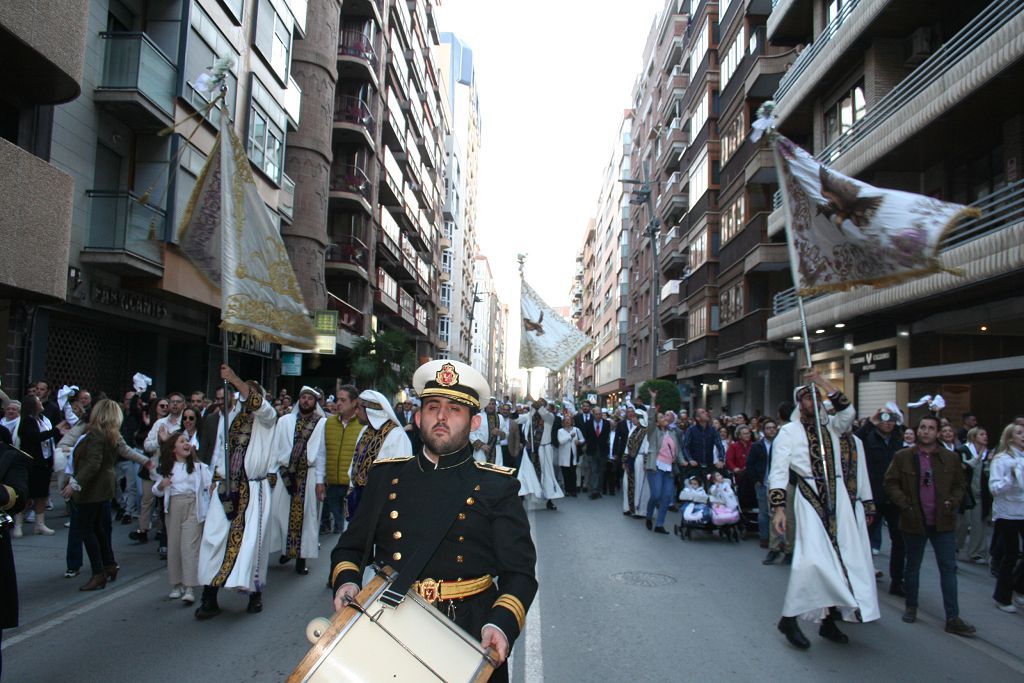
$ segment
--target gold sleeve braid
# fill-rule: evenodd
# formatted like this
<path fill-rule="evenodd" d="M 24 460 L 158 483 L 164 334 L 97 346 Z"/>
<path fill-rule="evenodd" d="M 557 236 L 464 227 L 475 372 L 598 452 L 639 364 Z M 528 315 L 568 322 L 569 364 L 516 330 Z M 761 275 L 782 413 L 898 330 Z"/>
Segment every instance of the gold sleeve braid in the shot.
<path fill-rule="evenodd" d="M 522 602 L 516 597 L 510 594 L 501 594 L 492 606 L 494 607 L 503 607 L 512 613 L 516 620 L 520 631 L 524 628 L 525 622 L 526 610 Z"/>
<path fill-rule="evenodd" d="M 8 500 L 2 509 L 6 511 L 12 509 L 16 505 L 18 498 L 17 494 L 14 488 L 8 485 L 4 485 L 3 487 L 7 492 L 8 496 Z"/>
<path fill-rule="evenodd" d="M 769 492 L 769 503 L 772 508 L 785 506 L 787 503 L 787 494 L 785 489 L 771 489 Z"/>
<path fill-rule="evenodd" d="M 344 571 L 349 570 L 357 572 L 360 572 L 360 568 L 355 563 L 344 561 L 337 564 L 333 569 L 331 575 L 331 584 L 333 585 L 339 574 Z"/>

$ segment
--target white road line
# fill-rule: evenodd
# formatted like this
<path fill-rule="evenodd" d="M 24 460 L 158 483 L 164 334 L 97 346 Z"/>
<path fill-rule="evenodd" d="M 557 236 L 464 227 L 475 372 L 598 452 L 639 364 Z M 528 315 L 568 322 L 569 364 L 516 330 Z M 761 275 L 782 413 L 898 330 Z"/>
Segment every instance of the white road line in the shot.
<path fill-rule="evenodd" d="M 152 583 L 163 576 L 163 572 L 154 572 L 150 576 L 140 579 L 121 589 L 110 592 L 100 598 L 78 608 L 42 623 L 30 629 L 3 640 L 1 650 L 5 651 L 23 641 L 47 632 L 68 621 L 118 599 Z"/>
<path fill-rule="evenodd" d="M 525 683 L 541 683 L 544 679 L 541 621 L 541 594 L 539 590 L 527 614 L 526 627 L 524 678 Z M 536 532 L 536 519 L 535 512 L 531 510 L 529 514 L 531 533 L 535 547 L 537 547 Z M 538 584 L 540 584 L 539 560 L 536 569 Z"/>

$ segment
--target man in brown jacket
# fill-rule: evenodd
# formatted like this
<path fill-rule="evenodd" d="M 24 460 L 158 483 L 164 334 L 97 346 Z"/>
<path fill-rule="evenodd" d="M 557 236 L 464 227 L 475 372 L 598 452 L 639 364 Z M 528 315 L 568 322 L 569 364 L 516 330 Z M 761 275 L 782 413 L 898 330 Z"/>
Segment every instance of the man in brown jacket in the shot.
<path fill-rule="evenodd" d="M 919 574 L 926 541 L 931 543 L 938 565 L 946 619 L 945 631 L 962 636 L 972 636 L 976 629 L 959 617 L 955 553 L 955 523 L 957 510 L 966 489 L 959 455 L 940 447 L 938 441 L 939 421 L 933 414 L 921 418 L 916 431 L 917 445 L 896 452 L 884 478 L 885 493 L 891 503 L 900 510 L 899 528 L 904 537 L 907 555 L 904 581 L 906 610 L 902 618 L 907 624 L 916 621 L 919 589 Z"/>

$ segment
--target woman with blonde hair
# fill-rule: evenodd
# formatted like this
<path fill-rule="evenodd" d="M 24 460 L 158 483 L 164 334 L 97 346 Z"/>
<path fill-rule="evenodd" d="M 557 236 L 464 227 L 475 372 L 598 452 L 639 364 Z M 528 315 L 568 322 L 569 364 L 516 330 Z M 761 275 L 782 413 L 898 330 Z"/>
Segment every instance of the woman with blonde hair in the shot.
<path fill-rule="evenodd" d="M 1018 607 L 1024 607 L 1024 573 L 1016 569 L 1017 561 L 1021 548 L 1021 538 L 1024 534 L 1024 426 L 1012 423 L 1004 428 L 995 454 L 992 459 L 988 485 L 993 496 L 992 515 L 994 533 L 1002 542 L 1002 559 L 999 565 L 996 585 L 993 597 L 997 608 L 1005 612 L 1014 613 Z"/>
<path fill-rule="evenodd" d="M 75 446 L 72 453 L 73 475 L 62 493 L 76 507 L 82 540 L 90 561 L 92 574 L 88 582 L 78 589 L 82 591 L 92 591 L 104 588 L 108 580 L 116 580 L 118 568 L 114 556 L 110 539 L 110 502 L 115 492 L 115 466 L 123 416 L 120 406 L 112 400 L 105 399 L 98 402 L 92 409 L 87 432 Z"/>

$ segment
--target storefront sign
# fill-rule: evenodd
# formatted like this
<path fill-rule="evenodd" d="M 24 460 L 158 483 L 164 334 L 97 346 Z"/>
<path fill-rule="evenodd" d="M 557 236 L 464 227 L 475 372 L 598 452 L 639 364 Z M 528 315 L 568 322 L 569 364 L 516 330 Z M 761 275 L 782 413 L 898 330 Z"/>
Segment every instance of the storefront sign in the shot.
<path fill-rule="evenodd" d="M 851 356 L 849 360 L 852 373 L 859 374 L 876 371 L 891 370 L 896 369 L 896 359 L 897 351 L 896 347 L 887 347 L 871 351 L 863 352 Z"/>
<path fill-rule="evenodd" d="M 168 313 L 167 305 L 162 301 L 145 296 L 137 293 L 98 283 L 94 283 L 91 289 L 91 303 L 101 306 L 114 308 L 127 315 L 144 317 L 159 321 L 164 319 Z"/>
<path fill-rule="evenodd" d="M 228 332 L 228 345 L 229 349 L 245 353 L 267 357 L 272 356 L 272 346 L 271 342 L 260 340 L 248 334 L 242 333 Z"/>
<path fill-rule="evenodd" d="M 281 374 L 284 376 L 301 376 L 302 372 L 302 354 L 293 352 L 283 352 L 281 355 Z"/>

